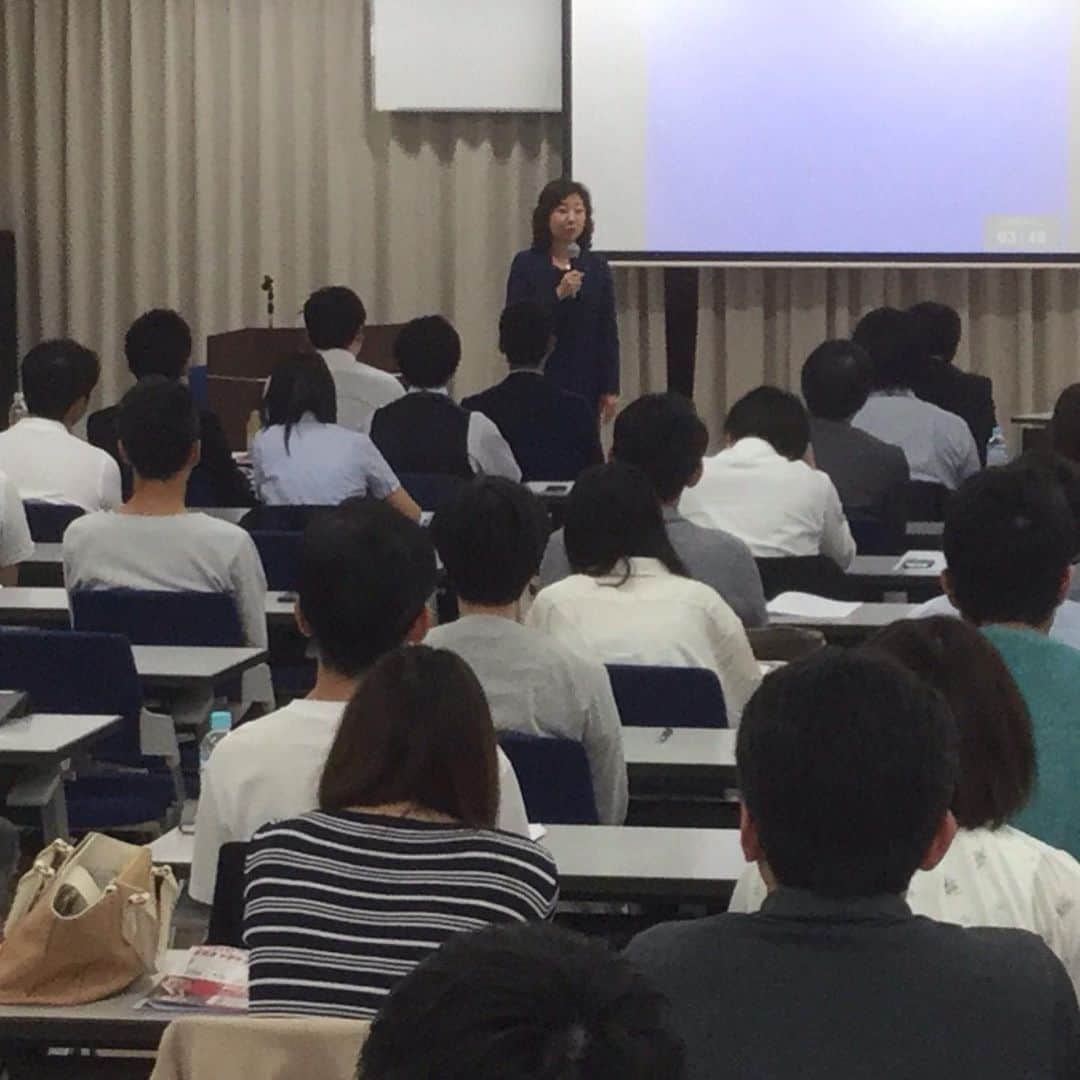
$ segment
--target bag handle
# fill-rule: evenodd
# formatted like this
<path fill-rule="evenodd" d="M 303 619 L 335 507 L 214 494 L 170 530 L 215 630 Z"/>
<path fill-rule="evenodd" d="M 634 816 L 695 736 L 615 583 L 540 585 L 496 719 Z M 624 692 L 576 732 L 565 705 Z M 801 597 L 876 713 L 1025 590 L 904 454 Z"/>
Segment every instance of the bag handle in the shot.
<path fill-rule="evenodd" d="M 40 852 L 29 870 L 20 877 L 13 902 L 4 926 L 4 936 L 8 937 L 18 922 L 29 913 L 43 893 L 51 886 L 60 871 L 73 855 L 76 847 L 61 839 L 56 839 Z"/>
<path fill-rule="evenodd" d="M 179 889 L 170 866 L 154 866 L 151 870 L 151 889 L 134 892 L 126 898 L 121 918 L 122 935 L 126 943 L 134 949 L 148 973 L 156 970 L 168 946 L 171 934 L 173 916 Z M 105 892 L 115 891 L 115 884 L 110 884 Z"/>

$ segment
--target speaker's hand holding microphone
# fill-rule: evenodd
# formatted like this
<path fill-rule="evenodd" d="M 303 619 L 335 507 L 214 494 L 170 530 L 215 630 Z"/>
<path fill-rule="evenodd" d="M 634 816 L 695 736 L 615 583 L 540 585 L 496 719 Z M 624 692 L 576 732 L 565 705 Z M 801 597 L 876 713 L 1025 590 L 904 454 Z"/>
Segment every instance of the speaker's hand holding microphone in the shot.
<path fill-rule="evenodd" d="M 576 267 L 575 262 L 580 256 L 581 250 L 579 243 L 573 242 L 568 245 L 567 252 L 571 268 L 562 277 L 556 289 L 556 295 L 561 300 L 568 298 L 577 298 L 583 283 L 584 273 Z"/>

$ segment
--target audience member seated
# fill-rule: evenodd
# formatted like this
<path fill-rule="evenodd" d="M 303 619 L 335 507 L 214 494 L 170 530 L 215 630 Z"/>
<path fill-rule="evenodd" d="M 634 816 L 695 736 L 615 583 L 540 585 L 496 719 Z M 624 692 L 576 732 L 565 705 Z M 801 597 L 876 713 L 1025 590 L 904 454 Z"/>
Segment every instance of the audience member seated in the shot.
<path fill-rule="evenodd" d="M 950 306 L 933 302 L 921 302 L 909 309 L 920 357 L 920 365 L 915 382 L 915 391 L 919 398 L 936 405 L 964 419 L 974 439 L 981 463 L 985 467 L 988 444 L 996 424 L 992 380 L 988 377 L 962 371 L 953 364 L 962 336 L 962 321 L 958 312 Z"/>
<path fill-rule="evenodd" d="M 350 497 L 368 495 L 382 500 L 408 516 L 419 519 L 419 510 L 367 435 L 338 425 L 334 381 L 324 360 L 317 352 L 295 354 L 276 365 L 264 398 L 265 428 L 254 437 L 251 448 L 255 488 L 262 503 L 269 505 L 334 506 Z"/>
<path fill-rule="evenodd" d="M 462 401 L 464 409 L 481 412 L 493 421 L 508 443 L 525 481 L 573 481 L 586 468 L 604 461 L 596 417 L 585 398 L 562 389 L 544 376 L 544 363 L 554 347 L 551 316 L 545 308 L 528 300 L 507 306 L 499 321 L 499 347 L 509 364 L 510 374 L 499 384 Z"/>
<path fill-rule="evenodd" d="M 308 298 L 303 309 L 304 321 L 311 344 L 323 356 L 332 375 L 337 390 L 338 424 L 368 435 L 375 410 L 404 396 L 404 389 L 396 377 L 359 359 L 367 310 L 360 299 L 350 288 L 342 286 L 327 286 L 319 289 Z"/>
<path fill-rule="evenodd" d="M 1080 759 L 1080 727 L 1076 722 L 1076 705 L 1080 690 L 1080 651 L 1048 637 L 1048 630 L 1069 586 L 1077 526 L 1061 488 L 1037 470 L 1014 467 L 990 470 L 966 483 L 955 495 L 946 514 L 943 544 L 947 566 L 943 579 L 947 594 L 964 619 L 980 627 L 1003 658 L 1019 688 L 1031 716 L 1037 756 L 1037 776 L 1031 800 L 1013 819 L 1014 824 L 1048 843 L 1080 857 L 1080 791 L 1076 785 L 1075 762 Z"/>
<path fill-rule="evenodd" d="M 384 1003 L 361 1050 L 358 1073 L 365 1080 L 430 1080 L 435 1077 L 481 1080 L 680 1080 L 685 1076 L 684 1049 L 672 1031 L 668 1003 L 624 960 L 603 943 L 545 925 L 510 925 L 452 938 L 401 981 Z"/>
<path fill-rule="evenodd" d="M 702 472 L 702 459 L 708 444 L 708 431 L 688 399 L 674 392 L 645 395 L 626 407 L 615 419 L 611 458 L 641 468 L 652 482 L 661 501 L 666 531 L 673 547 L 691 577 L 714 588 L 748 628 L 764 626 L 768 620 L 760 573 L 747 545 L 723 530 L 695 525 L 680 513 L 679 504 L 685 490 L 699 482 Z M 551 536 L 540 570 L 540 582 L 544 587 L 571 574 L 563 533 L 561 529 Z"/>
<path fill-rule="evenodd" d="M 70 430 L 83 416 L 99 376 L 99 360 L 92 351 L 71 340 L 46 341 L 29 350 L 21 365 L 21 384 L 29 414 L 0 435 L 0 467 L 18 489 L 22 499 L 73 505 L 88 511 L 117 508 L 121 502 L 121 479 L 118 465 L 110 455 L 74 436 Z"/>
<path fill-rule="evenodd" d="M 1064 389 L 1056 401 L 1048 431 L 1050 450 L 1076 464 L 1080 464 L 1080 383 L 1074 383 Z"/>
<path fill-rule="evenodd" d="M 704 526 L 725 529 L 745 542 L 755 557 L 826 556 L 846 570 L 857 552 L 836 489 L 827 474 L 807 464 L 810 436 L 809 420 L 802 402 L 794 395 L 772 386 L 761 386 L 734 403 L 725 420 L 726 449 L 704 460 L 701 482 L 684 496 L 682 510 L 691 521 Z"/>
<path fill-rule="evenodd" d="M 18 584 L 18 564 L 24 560 L 32 557 L 36 547 L 31 536 L 25 510 L 16 487 L 4 473 L 0 471 L 0 586 L 14 586 Z"/>
<path fill-rule="evenodd" d="M 881 308 L 870 312 L 857 325 L 852 339 L 870 355 L 874 368 L 874 389 L 867 402 L 852 419 L 853 425 L 884 442 L 899 446 L 904 452 L 913 482 L 939 484 L 953 491 L 968 477 L 979 471 L 980 461 L 975 441 L 966 423 L 954 414 L 916 396 L 913 388 L 919 377 L 920 355 L 912 316 L 896 309 Z"/>
<path fill-rule="evenodd" d="M 731 913 L 652 928 L 632 941 L 627 955 L 671 1002 L 673 1024 L 687 1046 L 688 1077 L 699 1080 L 717 1077 L 890 1078 L 972 1076 L 985 1080 L 1074 1076 L 1080 1068 L 1080 1015 L 1068 974 L 1043 941 L 1021 930 L 958 927 L 915 915 L 903 898 L 917 869 L 929 870 L 942 862 L 957 827 L 951 811 L 958 765 L 956 724 L 940 695 L 888 656 L 828 649 L 769 675 L 745 711 L 736 753 L 743 808 L 740 827 L 746 858 L 757 863 L 770 891 L 758 914 Z"/>
<path fill-rule="evenodd" d="M 811 444 L 816 467 L 828 475 L 837 490 L 847 521 L 874 526 L 901 551 L 906 550 L 906 522 L 905 487 L 910 478 L 908 463 L 901 448 L 882 441 L 852 425 L 852 419 L 866 403 L 873 381 L 873 367 L 867 352 L 852 341 L 838 340 L 826 342 L 813 351 L 803 366 L 801 376 L 802 394 L 810 415 Z"/>
<path fill-rule="evenodd" d="M 125 337 L 125 353 L 129 369 L 137 381 L 149 376 L 161 376 L 176 381 L 185 380 L 192 352 L 192 338 L 187 322 L 176 311 L 157 309 L 144 313 L 132 324 Z M 211 506 L 251 506 L 255 501 L 247 481 L 232 456 L 220 421 L 212 411 L 204 409 L 199 411 L 200 458 L 192 474 L 191 493 Z M 119 450 L 117 406 L 111 406 L 90 415 L 87 422 L 87 438 L 90 443 L 108 452 L 121 466 L 125 497 L 130 494 L 133 479 Z"/>
<path fill-rule="evenodd" d="M 656 491 L 646 474 L 636 467 L 616 462 L 585 471 L 569 498 L 564 536 L 572 575 L 540 591 L 525 622 L 558 638 L 573 650 L 608 663 L 705 668 L 716 672 L 723 688 L 729 725 L 736 726 L 743 707 L 762 678 L 744 629 L 729 605 L 711 587 L 692 580 L 667 535 Z"/>
<path fill-rule="evenodd" d="M 1080 866 L 1074 858 L 1007 824 L 1029 797 L 1035 777 L 1035 753 L 1029 715 L 1015 683 L 997 652 L 982 634 L 957 618 L 898 621 L 869 642 L 875 652 L 888 654 L 943 695 L 958 724 L 960 739 L 960 772 L 951 807 L 959 829 L 946 855 L 934 869 L 915 871 L 905 898 L 913 913 L 964 926 L 992 926 L 1025 929 L 1040 935 L 1065 966 L 1075 986 L 1080 985 L 1080 907 L 1072 901 L 1080 894 Z M 736 886 L 729 911 L 758 911 L 768 891 L 757 865 L 752 864 Z"/>
<path fill-rule="evenodd" d="M 270 821 L 298 816 L 316 807 L 318 781 L 345 707 L 364 674 L 380 656 L 406 642 L 421 641 L 429 625 L 426 602 L 436 587 L 436 554 L 426 530 L 384 504 L 355 498 L 314 518 L 304 534 L 295 618 L 302 633 L 312 640 L 318 660 L 317 682 L 308 696 L 232 731 L 217 745 L 203 773 L 189 892 L 197 902 L 212 902 L 220 847 L 227 842 L 248 840 L 260 826 Z M 510 762 L 498 752 L 499 790 L 498 827 L 527 835 L 528 825 L 521 793 Z"/>
<path fill-rule="evenodd" d="M 456 652 L 470 665 L 483 687 L 497 731 L 513 731 L 569 739 L 582 743 L 588 760 L 600 824 L 622 824 L 628 801 L 621 723 L 606 671 L 600 662 L 576 652 L 559 640 L 521 623 L 527 588 L 536 573 L 548 531 L 548 517 L 539 499 L 525 488 L 503 478 L 487 477 L 474 480 L 435 514 L 430 531 L 459 602 L 461 618 L 429 631 L 425 643 Z"/>
<path fill-rule="evenodd" d="M 251 841 L 246 870 L 244 940 L 250 952 L 249 1006 L 255 1013 L 296 1013 L 371 1018 L 399 979 L 448 938 L 492 924 L 551 919 L 558 895 L 556 863 L 532 840 L 495 830 L 499 793 L 495 732 L 482 688 L 467 665 L 453 653 L 420 645 L 403 647 L 378 660 L 358 686 L 343 715 L 319 782 L 317 811 L 262 826 Z"/>
<path fill-rule="evenodd" d="M 371 438 L 397 474 L 435 474 L 469 478 L 476 474 L 501 475 L 518 482 L 522 474 L 508 445 L 497 427 L 484 413 L 467 411 L 450 398 L 447 385 L 461 363 L 461 341 L 454 327 L 442 316 L 427 316 L 409 321 L 396 338 L 394 353 L 408 391 L 405 397 L 379 409 L 371 423 Z"/>

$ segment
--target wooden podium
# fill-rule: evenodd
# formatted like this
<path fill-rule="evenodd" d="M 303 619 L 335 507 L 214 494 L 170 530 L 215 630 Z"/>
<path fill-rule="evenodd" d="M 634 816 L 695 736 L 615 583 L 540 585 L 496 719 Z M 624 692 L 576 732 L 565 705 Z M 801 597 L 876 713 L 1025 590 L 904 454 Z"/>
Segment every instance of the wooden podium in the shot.
<path fill-rule="evenodd" d="M 311 348 L 305 328 L 250 328 L 213 335 L 207 338 L 207 393 L 209 406 L 221 420 L 230 449 L 244 451 L 247 447 L 247 426 L 250 413 L 261 406 L 265 383 L 278 361 L 294 352 Z M 392 354 L 395 341 L 403 323 L 365 327 L 360 358 L 375 367 L 392 372 L 397 370 Z"/>

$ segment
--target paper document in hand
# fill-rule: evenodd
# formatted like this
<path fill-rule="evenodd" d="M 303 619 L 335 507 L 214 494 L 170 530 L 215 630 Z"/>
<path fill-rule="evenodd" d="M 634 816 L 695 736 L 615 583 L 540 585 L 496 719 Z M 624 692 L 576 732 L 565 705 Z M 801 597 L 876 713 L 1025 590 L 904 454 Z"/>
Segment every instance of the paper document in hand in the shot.
<path fill-rule="evenodd" d="M 807 593 L 791 591 L 780 594 L 766 605 L 769 614 L 779 616 L 794 616 L 808 618 L 831 619 L 842 619 L 850 616 L 862 605 L 858 603 L 837 601 Z"/>
<path fill-rule="evenodd" d="M 936 550 L 912 550 L 905 553 L 899 560 L 893 569 L 897 571 L 923 571 L 929 576 L 937 575 L 943 572 L 946 567 L 944 552 Z"/>

